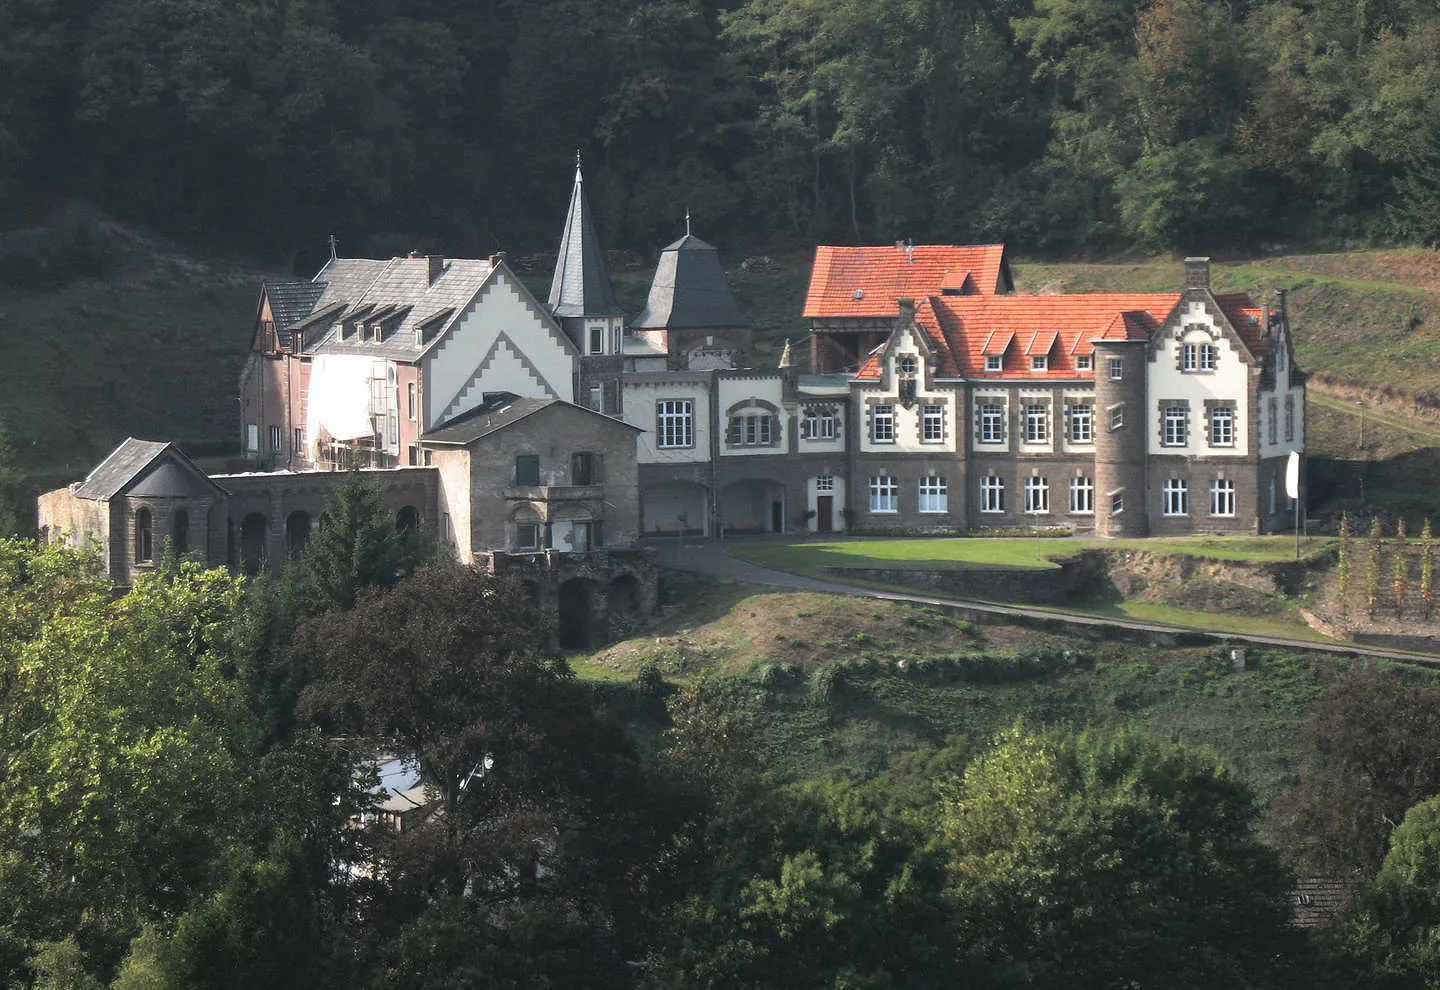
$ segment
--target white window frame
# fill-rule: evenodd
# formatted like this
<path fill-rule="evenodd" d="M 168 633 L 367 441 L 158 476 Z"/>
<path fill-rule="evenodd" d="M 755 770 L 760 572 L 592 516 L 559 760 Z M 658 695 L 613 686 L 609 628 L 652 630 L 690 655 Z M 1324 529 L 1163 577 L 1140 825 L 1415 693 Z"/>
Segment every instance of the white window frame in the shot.
<path fill-rule="evenodd" d="M 1162 515 L 1168 517 L 1179 517 L 1188 516 L 1188 484 L 1185 480 L 1177 478 L 1169 478 L 1162 485 Z"/>
<path fill-rule="evenodd" d="M 833 441 L 836 437 L 836 417 L 833 410 L 811 407 L 806 410 L 802 425 L 805 440 L 814 441 Z"/>
<path fill-rule="evenodd" d="M 1210 485 L 1210 516 L 1232 518 L 1236 516 L 1236 491 L 1235 482 L 1230 479 L 1214 479 Z"/>
<path fill-rule="evenodd" d="M 1048 403 L 1040 402 L 1024 403 L 1023 412 L 1025 425 L 1024 442 L 1028 444 L 1044 444 L 1050 442 L 1050 412 Z"/>
<path fill-rule="evenodd" d="M 656 444 L 658 449 L 680 449 L 695 447 L 694 399 L 657 399 L 656 408 L 657 423 Z"/>
<path fill-rule="evenodd" d="M 589 385 L 588 394 L 589 408 L 598 412 L 603 412 L 604 400 L 604 388 L 602 383 L 593 383 Z"/>
<path fill-rule="evenodd" d="M 988 373 L 998 373 L 1003 371 L 1003 355 L 985 355 L 985 363 L 984 370 Z"/>
<path fill-rule="evenodd" d="M 1048 355 L 1044 354 L 1031 355 L 1031 372 L 1042 372 L 1048 370 Z"/>
<path fill-rule="evenodd" d="M 543 524 L 537 520 L 527 520 L 515 522 L 515 546 L 518 551 L 537 551 L 543 548 Z M 527 542 L 520 535 L 528 530 L 534 533 L 533 541 Z"/>
<path fill-rule="evenodd" d="M 1122 514 L 1125 509 L 1125 502 L 1124 493 L 1123 489 L 1110 493 L 1110 513 L 1112 516 Z"/>
<path fill-rule="evenodd" d="M 1294 442 L 1296 431 L 1295 403 L 1293 394 L 1286 394 L 1284 401 L 1284 436 L 1286 442 Z"/>
<path fill-rule="evenodd" d="M 1188 409 L 1183 405 L 1172 403 L 1163 403 L 1161 407 L 1162 425 L 1162 447 L 1185 447 L 1188 442 Z"/>
<path fill-rule="evenodd" d="M 1211 342 L 1192 342 L 1182 344 L 1181 361 L 1181 369 L 1183 373 L 1213 373 L 1218 367 L 1218 348 Z"/>
<path fill-rule="evenodd" d="M 1024 513 L 1032 515 L 1049 514 L 1049 490 L 1048 479 L 1043 476 L 1034 475 L 1024 478 Z"/>
<path fill-rule="evenodd" d="M 889 475 L 880 475 L 869 478 L 869 512 L 878 514 L 897 513 L 899 509 L 898 483 L 894 477 Z"/>
<path fill-rule="evenodd" d="M 980 408 L 980 431 L 979 442 L 983 444 L 1003 444 L 1005 440 L 1005 431 L 1006 415 L 1004 403 L 981 403 Z"/>
<path fill-rule="evenodd" d="M 1087 354 L 1077 354 L 1075 357 L 1076 371 L 1093 371 L 1093 355 Z"/>
<path fill-rule="evenodd" d="M 251 423 L 246 425 L 246 450 L 250 453 L 259 453 L 259 438 L 260 436 L 258 424 Z"/>
<path fill-rule="evenodd" d="M 895 406 L 887 402 L 871 406 L 871 442 L 878 444 L 892 444 L 896 442 L 895 416 Z"/>
<path fill-rule="evenodd" d="M 417 383 L 410 381 L 407 385 L 407 412 L 409 421 L 416 421 L 418 406 Z"/>
<path fill-rule="evenodd" d="M 941 404 L 924 404 L 921 410 L 921 443 L 942 443 L 945 438 L 945 407 Z"/>
<path fill-rule="evenodd" d="M 1075 403 L 1068 408 L 1069 421 L 1070 442 L 1077 444 L 1088 444 L 1093 443 L 1094 423 L 1094 408 L 1092 403 Z"/>
<path fill-rule="evenodd" d="M 1268 436 L 1270 445 L 1278 442 L 1278 409 L 1277 400 L 1274 396 L 1267 398 L 1266 410 L 1268 422 Z"/>
<path fill-rule="evenodd" d="M 592 326 L 588 328 L 588 354 L 593 355 L 600 355 L 604 354 L 605 342 L 605 328 L 602 326 Z"/>
<path fill-rule="evenodd" d="M 1211 447 L 1235 447 L 1235 424 L 1237 411 L 1234 406 L 1226 404 L 1219 404 L 1211 407 L 1210 413 L 1209 436 L 1209 442 Z"/>
<path fill-rule="evenodd" d="M 1109 380 L 1116 381 L 1123 380 L 1124 374 L 1124 363 L 1123 358 L 1113 357 L 1108 359 L 1107 373 Z"/>
<path fill-rule="evenodd" d="M 1094 484 L 1093 479 L 1083 476 L 1069 479 L 1068 486 L 1068 497 L 1069 513 L 1079 515 L 1094 515 Z"/>
<path fill-rule="evenodd" d="M 835 490 L 835 480 L 833 475 L 822 475 L 815 478 L 814 486 L 816 493 L 823 494 L 833 493 Z"/>
<path fill-rule="evenodd" d="M 946 479 L 942 476 L 934 475 L 922 476 L 919 481 L 918 492 L 918 509 L 919 513 L 934 514 L 948 512 L 948 487 Z"/>
<path fill-rule="evenodd" d="M 980 493 L 979 512 L 987 514 L 998 514 L 1004 512 L 1005 483 L 1002 477 L 993 474 L 984 476 L 980 480 Z"/>
<path fill-rule="evenodd" d="M 1109 411 L 1109 429 L 1111 432 L 1123 428 L 1125 424 L 1125 408 L 1123 403 L 1112 407 Z"/>
<path fill-rule="evenodd" d="M 897 356 L 896 366 L 898 374 L 913 376 L 918 373 L 918 360 L 916 356 L 911 354 Z"/>
<path fill-rule="evenodd" d="M 769 413 L 750 412 L 733 415 L 729 419 L 726 437 L 728 446 L 734 447 L 775 446 L 774 416 Z"/>

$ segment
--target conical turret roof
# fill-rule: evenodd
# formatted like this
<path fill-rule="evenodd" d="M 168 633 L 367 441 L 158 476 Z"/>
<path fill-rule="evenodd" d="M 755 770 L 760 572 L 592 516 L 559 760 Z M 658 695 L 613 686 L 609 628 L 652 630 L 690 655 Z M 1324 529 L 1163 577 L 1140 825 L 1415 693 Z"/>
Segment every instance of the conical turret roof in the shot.
<path fill-rule="evenodd" d="M 685 236 L 665 248 L 660 257 L 645 308 L 631 325 L 637 329 L 724 327 L 750 327 L 749 322 L 741 312 L 734 298 L 720 262 L 716 248 L 688 232 Z"/>
<path fill-rule="evenodd" d="M 606 317 L 623 315 L 616 301 L 584 189 L 580 165 L 577 159 L 573 189 L 548 301 L 553 314 L 558 317 Z"/>

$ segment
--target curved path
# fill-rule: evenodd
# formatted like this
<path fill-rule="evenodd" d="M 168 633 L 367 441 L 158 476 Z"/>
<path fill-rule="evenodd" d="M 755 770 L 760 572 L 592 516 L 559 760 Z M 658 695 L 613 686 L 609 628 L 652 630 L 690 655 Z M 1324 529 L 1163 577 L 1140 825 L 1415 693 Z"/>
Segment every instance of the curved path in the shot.
<path fill-rule="evenodd" d="M 915 592 L 899 592 L 833 582 L 766 568 L 729 554 L 729 546 L 774 542 L 774 538 L 743 537 L 734 539 L 682 542 L 666 538 L 645 541 L 655 552 L 658 566 L 703 574 L 720 579 L 934 606 L 960 611 L 979 621 L 1001 621 L 1016 624 L 1063 626 L 1071 630 L 1100 629 L 1119 631 L 1157 643 L 1231 643 L 1278 647 L 1347 656 L 1367 656 L 1440 668 L 1440 656 L 1385 649 L 1350 643 L 1331 643 L 1245 633 L 1213 631 L 976 600 L 947 598 Z"/>

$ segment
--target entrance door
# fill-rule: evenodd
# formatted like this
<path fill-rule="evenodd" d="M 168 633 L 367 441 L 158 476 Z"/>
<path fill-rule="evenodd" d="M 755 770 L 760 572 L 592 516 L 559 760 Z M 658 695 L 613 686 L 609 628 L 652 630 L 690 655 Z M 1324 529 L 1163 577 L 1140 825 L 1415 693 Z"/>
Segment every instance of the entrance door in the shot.
<path fill-rule="evenodd" d="M 834 496 L 828 495 L 818 495 L 816 501 L 817 532 L 828 533 L 833 531 L 833 506 Z"/>
<path fill-rule="evenodd" d="M 771 532 L 779 533 L 784 531 L 784 505 L 783 501 L 772 501 L 772 509 Z"/>

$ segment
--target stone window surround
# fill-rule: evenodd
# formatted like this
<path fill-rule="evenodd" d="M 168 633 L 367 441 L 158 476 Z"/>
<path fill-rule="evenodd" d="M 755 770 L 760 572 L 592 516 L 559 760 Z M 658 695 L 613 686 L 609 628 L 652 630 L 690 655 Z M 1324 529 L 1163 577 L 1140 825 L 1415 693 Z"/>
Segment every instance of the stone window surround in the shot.
<path fill-rule="evenodd" d="M 1064 403 L 1065 440 L 1067 443 L 1089 445 L 1094 443 L 1095 421 L 1095 409 L 1093 399 L 1089 397 L 1076 397 L 1073 401 L 1067 397 Z M 1084 439 L 1077 439 L 1075 429 L 1076 421 L 1075 417 L 1077 412 L 1082 409 L 1086 410 L 1088 422 L 1088 436 Z"/>
<path fill-rule="evenodd" d="M 867 435 L 870 443 L 886 445 L 896 443 L 895 407 L 896 403 L 893 398 L 886 396 L 877 396 L 865 399 L 865 415 L 867 426 Z M 890 427 L 890 438 L 877 440 L 875 435 L 876 413 L 880 407 L 885 407 L 888 411 Z"/>
<path fill-rule="evenodd" d="M 920 478 L 918 484 L 918 512 L 926 514 L 936 514 L 948 512 L 948 481 L 943 475 L 925 475 Z"/>
<path fill-rule="evenodd" d="M 975 444 L 1000 445 L 1006 443 L 1006 434 L 1008 397 L 1004 395 L 976 395 L 975 400 Z M 993 439 L 986 439 L 986 424 L 998 426 L 998 435 Z M 992 413 L 988 421 L 985 411 L 987 407 L 998 410 L 998 415 Z"/>
<path fill-rule="evenodd" d="M 808 403 L 803 406 L 800 419 L 801 427 L 801 440 L 832 442 L 840 437 L 841 429 L 838 405 L 834 403 Z M 820 423 L 829 420 L 829 435 L 813 436 L 808 425 L 812 416 Z"/>
<path fill-rule="evenodd" d="M 1004 512 L 1005 483 L 1003 477 L 993 472 L 980 477 L 980 489 L 979 512 L 987 514 L 1000 514 Z"/>
<path fill-rule="evenodd" d="M 1207 442 L 1211 447 L 1234 448 L 1237 444 L 1238 410 L 1236 400 L 1204 399 L 1204 413 L 1206 426 Z M 1229 425 L 1230 438 L 1228 442 L 1216 442 L 1216 410 L 1228 410 L 1230 414 Z"/>
<path fill-rule="evenodd" d="M 1190 402 L 1186 400 L 1163 399 L 1158 402 L 1159 420 L 1159 430 L 1158 437 L 1160 446 L 1171 448 L 1184 447 L 1188 445 L 1191 432 L 1190 415 Z M 1170 414 L 1175 411 L 1181 412 L 1182 416 L 1178 418 L 1181 439 L 1177 442 L 1170 442 L 1170 424 L 1175 420 Z"/>
<path fill-rule="evenodd" d="M 943 443 L 950 438 L 949 425 L 949 403 L 947 399 L 941 398 L 931 398 L 921 404 L 920 429 L 920 442 L 927 444 Z M 926 437 L 926 426 L 929 418 L 928 414 L 931 409 L 938 410 L 940 433 L 938 437 L 931 439 Z"/>
<path fill-rule="evenodd" d="M 1189 515 L 1189 486 L 1186 480 L 1175 477 L 1167 478 L 1162 487 L 1162 517 L 1184 517 Z"/>

